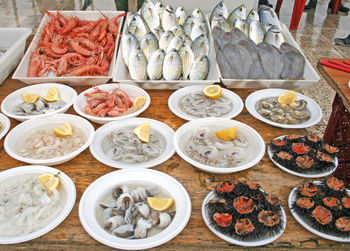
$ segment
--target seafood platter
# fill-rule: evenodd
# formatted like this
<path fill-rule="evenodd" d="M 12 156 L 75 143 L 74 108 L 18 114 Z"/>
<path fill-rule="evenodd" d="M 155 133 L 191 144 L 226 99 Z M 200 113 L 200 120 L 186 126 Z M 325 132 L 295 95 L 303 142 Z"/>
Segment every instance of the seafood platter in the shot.
<path fill-rule="evenodd" d="M 288 200 L 289 207 L 293 216 L 304 228 L 313 233 L 326 239 L 341 242 L 350 242 L 350 219 L 349 215 L 350 205 L 350 191 L 344 187 L 343 181 L 331 176 L 321 181 L 306 181 L 300 184 L 290 192 Z"/>
<path fill-rule="evenodd" d="M 188 122 L 180 127 L 175 133 L 174 140 L 175 150 L 179 156 L 187 162 L 204 171 L 221 174 L 237 172 L 251 167 L 257 164 L 263 158 L 265 151 L 265 144 L 259 133 L 249 126 L 243 123 L 233 120 L 222 118 L 202 118 Z"/>
<path fill-rule="evenodd" d="M 6 134 L 9 130 L 10 129 L 10 125 L 11 125 L 10 121 L 6 116 L 1 113 L 0 114 L 0 139 L 2 139 Z"/>
<path fill-rule="evenodd" d="M 280 201 L 277 196 L 263 191 L 258 183 L 252 183 L 247 180 L 234 183 L 230 181 L 225 181 L 215 187 L 205 198 L 202 204 L 202 216 L 208 228 L 216 235 L 220 238 L 230 243 L 242 246 L 262 246 L 274 241 L 282 235 L 286 227 L 286 215 Z"/>
<path fill-rule="evenodd" d="M 0 244 L 10 244 L 19 243 L 31 240 L 41 236 L 47 233 L 59 225 L 68 215 L 74 206 L 76 198 L 76 188 L 71 178 L 59 170 L 51 167 L 43 166 L 22 166 L 3 171 L 0 174 Z M 54 187 L 47 187 L 44 182 L 44 176 L 53 176 L 60 181 Z"/>
<path fill-rule="evenodd" d="M 103 124 L 110 122 L 129 118 L 137 116 L 147 109 L 151 102 L 149 94 L 143 89 L 133 85 L 123 84 L 104 84 L 97 87 L 93 87 L 79 94 L 79 96 L 75 99 L 73 107 L 77 113 L 93 122 Z"/>
<path fill-rule="evenodd" d="M 47 83 L 43 84 L 40 84 L 28 86 L 15 91 L 8 95 L 1 103 L 1 109 L 4 114 L 19 121 L 24 121 L 33 118 L 39 118 L 61 113 L 65 113 L 71 106 L 77 96 L 77 92 L 72 88 L 64 84 L 52 83 Z"/>
<path fill-rule="evenodd" d="M 111 78 L 115 68 L 115 61 L 119 39 L 119 35 L 125 12 L 119 11 L 47 11 L 27 51 L 14 74 L 12 79 L 18 79 L 28 84 L 51 82 L 55 82 L 64 83 L 72 85 L 87 85 L 106 84 Z"/>
<path fill-rule="evenodd" d="M 168 101 L 168 105 L 171 111 L 176 115 L 186 120 L 192 120 L 205 117 L 210 117 L 233 118 L 238 115 L 242 111 L 244 106 L 243 102 L 239 96 L 233 92 L 227 89 L 223 88 L 222 91 L 222 95 L 218 98 L 213 99 L 205 96 L 203 92 L 206 86 L 197 85 L 199 86 L 192 86 L 184 87 L 176 91 L 169 97 Z"/>
<path fill-rule="evenodd" d="M 226 87 L 233 88 L 274 88 L 283 87 L 289 89 L 294 89 L 300 87 L 305 87 L 319 80 L 319 77 L 284 24 L 280 22 L 276 14 L 273 9 L 265 5 L 260 5 L 258 10 L 254 9 L 248 10 L 244 4 L 235 7 L 231 12 L 222 0 L 212 11 L 209 18 L 217 65 L 218 70 L 221 81 Z"/>
<path fill-rule="evenodd" d="M 282 89 L 267 89 L 265 90 L 261 90 L 254 92 L 248 96 L 245 102 L 245 106 L 250 114 L 261 121 L 274 126 L 284 128 L 306 128 L 317 124 L 322 118 L 322 110 L 316 102 L 307 96 L 294 92 L 296 97 L 294 102 L 288 104 L 279 102 L 279 97 L 290 91 Z"/>
<path fill-rule="evenodd" d="M 191 211 L 191 203 L 189 195 L 181 184 L 170 176 L 159 171 L 147 169 L 131 169 L 111 172 L 99 178 L 90 185 L 85 191 L 80 201 L 79 208 L 79 216 L 81 223 L 86 231 L 95 239 L 100 242 L 111 247 L 129 250 L 137 250 L 150 248 L 158 246 L 170 240 L 179 234 L 186 225 L 190 217 Z M 164 207 L 158 207 L 153 201 L 161 198 L 167 201 Z"/>
<path fill-rule="evenodd" d="M 117 122 L 111 122 L 97 129 L 95 138 L 90 147 L 90 152 L 96 159 L 102 163 L 112 167 L 124 169 L 137 168 L 149 168 L 161 164 L 170 158 L 174 153 L 173 141 L 174 133 L 173 129 L 164 123 L 156 120 L 144 118 L 131 118 L 123 121 L 123 123 Z M 144 139 L 140 133 L 141 132 L 148 129 L 149 134 L 149 138 Z"/>
<path fill-rule="evenodd" d="M 213 67 L 215 64 L 215 58 L 210 36 L 208 23 L 200 7 L 195 9 L 190 14 L 181 6 L 177 8 L 170 5 L 164 6 L 159 1 L 155 4 L 151 1 L 145 1 L 138 13 L 130 12 L 127 15 L 121 41 L 121 46 L 119 48 L 113 80 L 115 82 L 136 84 L 148 89 L 177 89 L 184 86 L 199 84 L 208 84 L 219 82 L 217 68 Z"/>
<path fill-rule="evenodd" d="M 327 176 L 334 172 L 338 165 L 338 161 L 337 154 L 339 150 L 338 148 L 324 143 L 322 139 L 315 135 L 299 136 L 301 135 L 286 135 L 275 138 L 268 146 L 267 152 L 272 162 L 281 169 L 294 175 L 307 178 L 317 178 Z"/>
<path fill-rule="evenodd" d="M 34 118 L 23 122 L 11 130 L 6 137 L 4 143 L 4 148 L 8 155 L 15 159 L 29 164 L 46 165 L 57 165 L 71 160 L 87 148 L 92 142 L 95 135 L 95 131 L 92 125 L 85 119 L 76 115 L 66 114 L 58 114 L 40 118 Z"/>

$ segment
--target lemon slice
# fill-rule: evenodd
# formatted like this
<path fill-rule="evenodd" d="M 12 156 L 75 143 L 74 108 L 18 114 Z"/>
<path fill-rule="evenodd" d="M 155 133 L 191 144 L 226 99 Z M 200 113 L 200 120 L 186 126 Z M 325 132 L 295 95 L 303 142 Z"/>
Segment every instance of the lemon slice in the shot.
<path fill-rule="evenodd" d="M 147 201 L 149 206 L 150 207 L 155 210 L 158 211 L 164 211 L 168 209 L 173 205 L 174 201 L 174 199 L 172 198 L 152 197 L 147 197 Z"/>
<path fill-rule="evenodd" d="M 66 122 L 65 123 L 61 125 L 54 129 L 54 133 L 58 136 L 69 136 L 73 135 L 73 131 L 71 126 L 70 123 Z"/>
<path fill-rule="evenodd" d="M 206 87 L 205 88 L 203 92 L 205 96 L 212 99 L 216 99 L 220 97 L 222 94 L 222 88 L 218 85 L 210 85 Z"/>
<path fill-rule="evenodd" d="M 51 87 L 50 89 L 44 98 L 45 101 L 50 102 L 54 102 L 59 100 L 59 95 L 58 91 L 56 87 Z"/>
<path fill-rule="evenodd" d="M 226 141 L 230 141 L 236 138 L 237 134 L 237 128 L 235 125 L 234 127 L 219 131 L 216 132 L 216 136 L 220 139 Z"/>
<path fill-rule="evenodd" d="M 144 96 L 139 96 L 134 100 L 133 105 L 138 108 L 141 108 L 145 105 L 146 101 L 146 97 Z"/>
<path fill-rule="evenodd" d="M 140 126 L 136 127 L 133 131 L 140 140 L 145 143 L 149 143 L 150 137 L 150 124 L 141 124 Z"/>
<path fill-rule="evenodd" d="M 24 101 L 24 102 L 29 103 L 35 103 L 40 97 L 40 95 L 34 94 L 23 93 L 22 96 L 22 97 Z"/>
<path fill-rule="evenodd" d="M 46 189 L 51 192 L 55 189 L 57 189 L 60 183 L 60 181 L 58 177 L 58 175 L 59 174 L 55 175 L 51 173 L 45 173 L 47 174 L 43 174 L 38 177 L 39 179 L 39 180 Z"/>
<path fill-rule="evenodd" d="M 287 91 L 283 93 L 278 97 L 278 102 L 282 104 L 290 104 L 294 102 L 296 100 L 297 94 L 295 91 Z"/>

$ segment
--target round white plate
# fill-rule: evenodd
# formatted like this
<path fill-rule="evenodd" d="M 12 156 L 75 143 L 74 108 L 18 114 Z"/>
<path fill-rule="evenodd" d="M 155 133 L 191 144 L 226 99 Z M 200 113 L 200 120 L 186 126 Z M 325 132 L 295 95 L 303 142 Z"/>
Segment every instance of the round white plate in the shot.
<path fill-rule="evenodd" d="M 197 86 L 190 86 L 182 88 L 176 91 L 169 97 L 168 101 L 168 105 L 170 109 L 173 113 L 179 117 L 190 121 L 196 119 L 198 119 L 198 117 L 193 116 L 184 112 L 181 108 L 179 104 L 179 103 L 183 96 L 190 93 L 201 92 L 202 92 L 206 85 L 201 85 Z M 244 107 L 244 105 L 242 99 L 236 94 L 234 92 L 224 88 L 222 90 L 222 95 L 230 100 L 231 100 L 233 108 L 230 112 L 220 117 L 223 118 L 233 118 L 240 114 Z"/>
<path fill-rule="evenodd" d="M 109 123 L 102 126 L 96 131 L 95 139 L 90 146 L 90 151 L 95 158 L 99 161 L 104 164 L 112 167 L 124 169 L 135 168 L 147 168 L 155 166 L 160 164 L 166 161 L 173 155 L 175 151 L 173 145 L 174 132 L 172 128 L 165 124 L 156 120 L 145 118 L 131 118 L 120 122 L 118 121 Z M 162 135 L 166 143 L 166 147 L 163 153 L 158 157 L 146 162 L 142 163 L 129 164 L 118 161 L 113 160 L 104 152 L 102 148 L 104 142 L 110 133 L 114 132 L 113 131 L 127 127 L 136 127 L 145 123 L 151 124 L 149 126 Z"/>
<path fill-rule="evenodd" d="M 138 96 L 146 96 L 146 102 L 144 106 L 140 109 L 132 113 L 125 115 L 117 117 L 101 117 L 85 114 L 85 107 L 87 104 L 87 99 L 85 94 L 93 91 L 95 87 L 90 88 L 83 92 L 79 94 L 75 101 L 73 105 L 74 110 L 80 115 L 95 123 L 104 124 L 113 121 L 117 121 L 137 116 L 147 109 L 150 104 L 151 100 L 149 95 L 146 91 L 141 88 L 134 85 L 124 84 L 117 84 L 109 83 L 111 84 L 98 85 L 97 88 L 106 91 L 110 92 L 115 89 L 118 88 L 122 90 L 127 93 L 133 102 Z"/>
<path fill-rule="evenodd" d="M 323 238 L 330 240 L 341 242 L 350 242 L 350 238 L 347 238 L 335 236 L 323 233 L 314 228 L 303 220 L 296 212 L 292 210 L 292 207 L 295 201 L 296 201 L 297 191 L 298 186 L 296 186 L 296 187 L 292 189 L 289 195 L 288 200 L 288 205 L 291 212 L 296 221 L 309 231 Z M 319 185 L 321 184 L 321 181 L 313 181 L 314 184 Z M 348 195 L 350 195 L 350 190 L 346 189 Z"/>
<path fill-rule="evenodd" d="M 42 228 L 38 230 L 31 233 L 19 236 L 13 237 L 6 237 L 0 236 L 0 244 L 12 244 L 19 243 L 31 240 L 41 236 L 47 233 L 56 227 L 68 216 L 72 209 L 74 205 L 76 198 L 76 189 L 74 184 L 72 180 L 66 174 L 59 170 L 51 167 L 43 166 L 31 165 L 26 166 L 22 166 L 14 168 L 9 169 L 5 171 L 0 172 L 0 183 L 7 179 L 26 174 L 38 174 L 38 176 L 45 173 L 51 173 L 55 174 L 59 173 L 60 185 L 58 189 L 60 192 L 65 194 L 61 197 L 65 197 L 64 205 L 61 213 L 51 222 Z"/>
<path fill-rule="evenodd" d="M 274 241 L 280 237 L 283 233 L 286 227 L 286 221 L 287 221 L 284 209 L 282 208 L 282 215 L 281 219 L 283 220 L 283 225 L 281 231 L 277 234 L 275 236 L 255 241 L 242 241 L 234 238 L 230 236 L 224 234 L 215 229 L 211 224 L 209 218 L 208 212 L 206 206 L 208 202 L 216 197 L 213 191 L 211 191 L 204 199 L 202 205 L 202 217 L 207 226 L 215 235 L 224 240 L 228 242 L 236 245 L 245 246 L 260 246 L 265 245 Z"/>
<path fill-rule="evenodd" d="M 273 159 L 273 153 L 270 148 L 270 145 L 268 145 L 267 150 L 268 155 L 271 161 L 278 167 L 284 171 L 294 175 L 297 176 L 307 178 L 317 178 L 324 177 L 329 175 L 335 171 L 338 165 L 338 159 L 336 156 L 333 162 L 335 165 L 336 166 L 332 169 L 325 172 L 323 172 L 316 174 L 305 174 L 296 172 L 285 167 Z M 274 139 L 281 139 L 288 135 L 284 135 L 276 138 Z"/>
<path fill-rule="evenodd" d="M 9 131 L 10 127 L 11 124 L 9 118 L 4 115 L 0 113 L 0 121 L 2 125 L 2 129 L 0 131 L 0 139 L 1 139 L 5 136 L 8 131 Z"/>
<path fill-rule="evenodd" d="M 304 128 L 312 126 L 320 122 L 322 118 L 322 111 L 318 104 L 315 101 L 308 97 L 297 92 L 297 100 L 303 99 L 307 101 L 307 107 L 311 113 L 311 116 L 309 120 L 303 123 L 299 124 L 283 124 L 274 122 L 260 115 L 256 110 L 255 106 L 258 101 L 264 98 L 277 97 L 289 90 L 281 89 L 265 89 L 254 92 L 248 96 L 245 102 L 245 105 L 249 113 L 256 118 L 266 123 L 277 127 L 286 128 Z"/>
<path fill-rule="evenodd" d="M 152 248 L 163 244 L 177 236 L 185 227 L 190 217 L 191 211 L 191 203 L 190 198 L 186 190 L 177 180 L 162 172 L 149 169 L 131 169 L 129 170 L 120 170 L 109 173 L 99 178 L 90 185 L 85 191 L 80 201 L 79 208 L 79 216 L 81 223 L 88 234 L 98 241 L 110 247 L 128 250 L 136 250 Z M 115 236 L 107 232 L 96 220 L 96 212 L 97 204 L 105 194 L 117 186 L 124 184 L 156 184 L 166 191 L 175 201 L 176 209 L 176 213 L 170 225 L 161 232 L 153 236 L 142 239 L 128 239 Z"/>
<path fill-rule="evenodd" d="M 204 171 L 213 173 L 222 174 L 237 172 L 251 167 L 257 164 L 261 160 L 265 153 L 265 144 L 262 138 L 259 133 L 249 126 L 245 124 L 238 121 L 233 120 L 224 118 L 201 118 L 186 123 L 179 128 L 175 133 L 174 140 L 174 144 L 175 150 L 179 156 L 189 163 Z M 233 167 L 215 167 L 203 164 L 191 158 L 185 153 L 183 151 L 181 145 L 187 135 L 192 131 L 206 126 L 213 127 L 218 127 L 222 130 L 235 126 L 237 127 L 237 135 L 243 137 L 248 140 L 250 146 L 251 146 L 249 155 L 251 158 L 248 162 L 239 166 Z"/>
<path fill-rule="evenodd" d="M 53 83 L 46 83 L 40 84 L 32 85 L 22 88 L 13 92 L 6 97 L 3 101 L 1 105 L 1 109 L 3 113 L 7 116 L 15 119 L 19 121 L 23 121 L 34 118 L 41 118 L 60 113 L 65 113 L 73 103 L 77 96 L 77 92 L 72 88 L 68 86 L 63 84 Z M 15 115 L 13 112 L 14 107 L 19 104 L 23 102 L 22 93 L 28 93 L 37 94 L 41 96 L 41 97 L 45 97 L 47 93 L 51 87 L 56 87 L 59 93 L 59 98 L 67 103 L 64 106 L 54 111 L 48 113 L 37 115 L 28 115 L 24 116 L 20 115 Z"/>

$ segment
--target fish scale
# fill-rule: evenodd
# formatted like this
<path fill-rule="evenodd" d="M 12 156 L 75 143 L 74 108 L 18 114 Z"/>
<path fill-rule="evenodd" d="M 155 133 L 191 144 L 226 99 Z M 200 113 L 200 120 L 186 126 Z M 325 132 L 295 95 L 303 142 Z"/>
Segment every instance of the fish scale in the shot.
<path fill-rule="evenodd" d="M 153 54 L 150 59 L 147 67 L 147 71 L 148 75 L 151 80 L 157 80 L 161 79 L 162 76 L 163 64 L 165 56 L 165 53 L 163 49 L 160 49 L 153 53 Z"/>
<path fill-rule="evenodd" d="M 158 40 L 155 35 L 151 32 L 148 32 L 144 37 L 141 42 L 141 48 L 143 51 L 147 59 L 147 61 L 149 61 L 153 53 L 159 49 Z"/>
<path fill-rule="evenodd" d="M 182 71 L 182 65 L 181 58 L 179 54 L 176 49 L 173 49 L 167 53 L 166 54 L 164 61 L 163 68 L 163 77 L 167 80 L 177 80 L 180 78 Z"/>
<path fill-rule="evenodd" d="M 137 49 L 135 50 L 133 50 L 129 58 L 129 71 L 131 79 L 140 80 L 147 80 L 147 61 L 146 57 L 142 51 Z"/>
<path fill-rule="evenodd" d="M 190 46 L 186 45 L 185 45 L 181 47 L 179 52 L 182 62 L 182 66 L 183 80 L 186 80 L 188 77 L 190 73 L 192 66 L 194 62 L 194 55 Z"/>

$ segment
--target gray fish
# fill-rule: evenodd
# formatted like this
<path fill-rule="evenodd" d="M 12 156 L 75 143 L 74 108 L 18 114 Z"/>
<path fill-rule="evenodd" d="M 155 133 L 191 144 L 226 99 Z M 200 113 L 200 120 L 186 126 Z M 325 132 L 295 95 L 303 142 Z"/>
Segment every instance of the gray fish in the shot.
<path fill-rule="evenodd" d="M 187 35 L 186 34 L 182 36 L 183 40 L 185 45 L 189 45 L 191 48 L 192 42 L 191 38 Z"/>
<path fill-rule="evenodd" d="M 273 9 L 265 5 L 260 5 L 259 9 L 259 13 L 260 21 L 263 25 L 264 26 L 266 31 L 272 26 L 274 25 L 277 26 L 280 31 L 281 29 L 281 28 L 278 17 Z"/>
<path fill-rule="evenodd" d="M 254 20 L 249 23 L 249 38 L 257 44 L 261 42 L 263 42 L 265 33 L 265 31 L 263 25 L 258 21 Z"/>
<path fill-rule="evenodd" d="M 197 8 L 193 10 L 192 15 L 194 18 L 203 23 L 205 22 L 205 18 L 203 13 L 201 9 L 199 8 Z"/>
<path fill-rule="evenodd" d="M 160 24 L 160 19 L 156 10 L 155 7 L 151 1 L 147 0 L 145 0 L 142 6 L 139 11 L 139 13 L 144 19 L 147 23 L 149 25 L 150 29 L 153 29 L 159 26 Z"/>
<path fill-rule="evenodd" d="M 164 49 L 162 50 L 166 51 L 169 44 L 171 40 L 175 37 L 173 33 L 169 30 L 167 31 L 165 31 L 161 37 L 159 41 L 159 48 Z"/>
<path fill-rule="evenodd" d="M 169 44 L 166 50 L 167 53 L 173 49 L 176 49 L 178 52 L 179 50 L 183 44 L 183 40 L 181 36 L 175 36 L 169 43 Z"/>
<path fill-rule="evenodd" d="M 286 41 L 283 34 L 278 28 L 277 26 L 272 26 L 265 34 L 264 38 L 264 42 L 266 42 L 279 48 L 282 43 Z"/>
<path fill-rule="evenodd" d="M 149 61 L 147 66 L 147 70 L 148 76 L 150 80 L 158 80 L 162 78 L 162 74 L 164 58 L 165 58 L 165 53 L 163 49 L 160 49 L 153 53 Z"/>
<path fill-rule="evenodd" d="M 234 26 L 235 27 L 239 29 L 243 32 L 244 32 L 247 37 L 249 34 L 249 26 L 247 22 L 245 20 L 237 19 L 237 20 Z"/>
<path fill-rule="evenodd" d="M 281 74 L 284 66 L 284 60 L 281 52 L 276 47 L 265 42 L 263 42 L 257 45 L 257 47 L 261 60 L 262 65 L 264 69 L 265 74 L 268 79 L 280 79 Z"/>
<path fill-rule="evenodd" d="M 185 34 L 189 36 L 190 36 L 195 22 L 195 18 L 191 15 L 189 15 L 185 20 L 185 22 L 183 26 L 184 26 Z"/>
<path fill-rule="evenodd" d="M 252 9 L 251 9 L 246 19 L 246 20 L 249 25 L 251 21 L 259 21 L 259 16 L 256 10 Z"/>
<path fill-rule="evenodd" d="M 181 36 L 185 35 L 185 33 L 184 29 L 182 25 L 177 24 L 170 28 L 170 32 L 171 30 L 175 36 Z"/>
<path fill-rule="evenodd" d="M 231 67 L 228 61 L 223 52 L 224 51 L 218 50 L 216 54 L 216 58 L 220 71 L 221 74 L 224 79 L 237 79 L 237 78 L 234 74 L 234 72 Z"/>
<path fill-rule="evenodd" d="M 187 16 L 187 14 L 183 6 L 181 6 L 176 9 L 175 14 L 176 20 L 179 25 L 184 25 L 185 20 Z"/>
<path fill-rule="evenodd" d="M 153 53 L 159 49 L 159 45 L 157 37 L 151 32 L 150 32 L 146 34 L 141 41 L 141 48 L 143 51 L 147 59 L 147 61 L 149 61 Z"/>
<path fill-rule="evenodd" d="M 304 56 L 300 53 L 300 51 L 291 45 L 285 42 L 281 44 L 280 49 L 280 50 L 283 54 L 284 62 L 284 67 L 281 74 L 281 78 L 284 79 L 302 79 L 304 74 L 305 64 L 305 60 Z"/>
<path fill-rule="evenodd" d="M 161 25 L 156 28 L 152 30 L 152 31 L 156 36 L 159 41 L 161 37 L 164 32 L 165 32 Z"/>
<path fill-rule="evenodd" d="M 169 5 L 167 5 L 164 12 L 163 11 L 162 20 L 162 25 L 164 30 L 166 31 L 168 30 L 175 25 L 176 25 L 176 19 L 175 15 L 173 11 L 173 8 Z"/>
<path fill-rule="evenodd" d="M 192 66 L 194 62 L 194 55 L 191 48 L 187 45 L 183 45 L 180 49 L 179 52 L 182 62 L 182 72 L 183 80 L 186 80 L 188 77 L 191 71 Z"/>
<path fill-rule="evenodd" d="M 191 32 L 190 37 L 192 41 L 193 41 L 198 37 L 203 34 L 207 37 L 208 37 L 208 30 L 206 24 L 198 21 L 199 20 L 195 20 L 194 23 L 194 25 Z"/>
<path fill-rule="evenodd" d="M 209 70 L 210 66 L 208 57 L 205 55 L 200 56 L 202 57 L 197 58 L 194 62 L 189 76 L 190 78 L 190 80 L 202 80 L 206 79 L 209 72 Z"/>
<path fill-rule="evenodd" d="M 244 47 L 238 44 L 237 45 L 227 44 L 223 47 L 223 52 L 232 69 L 234 72 L 234 76 L 235 76 L 239 79 L 247 79 L 252 63 L 252 60 L 250 52 Z"/>
<path fill-rule="evenodd" d="M 232 27 L 223 16 L 215 16 L 213 19 L 212 24 L 212 28 L 217 27 L 221 28 L 222 30 L 226 32 L 230 32 L 232 29 Z"/>
<path fill-rule="evenodd" d="M 143 51 L 136 49 L 132 51 L 129 57 L 129 68 L 130 78 L 136 80 L 147 80 L 147 61 L 146 57 L 143 52 Z"/>
<path fill-rule="evenodd" d="M 196 59 L 203 55 L 203 54 L 208 56 L 209 54 L 209 42 L 207 38 L 204 34 L 202 34 L 193 41 L 191 48 Z"/>
<path fill-rule="evenodd" d="M 154 4 L 155 8 L 156 12 L 157 12 L 160 19 L 162 22 L 162 16 L 165 9 L 164 4 L 160 1 L 158 1 Z"/>
<path fill-rule="evenodd" d="M 131 54 L 131 50 L 135 48 L 140 48 L 140 44 L 136 37 L 131 33 L 127 31 L 123 34 L 121 42 L 122 50 L 122 54 L 125 65 L 128 66 L 129 62 L 128 63 L 130 52 Z"/>
<path fill-rule="evenodd" d="M 245 20 L 247 16 L 247 10 L 245 6 L 244 5 L 244 4 L 241 5 L 237 7 L 237 8 L 233 10 L 231 14 L 233 13 L 234 14 L 240 18 L 240 19 Z"/>
<path fill-rule="evenodd" d="M 263 67 L 262 66 L 260 56 L 255 43 L 250 40 L 241 40 L 238 44 L 246 49 L 250 52 L 252 60 L 252 62 L 247 78 L 250 79 L 266 79 L 266 78 Z"/>
<path fill-rule="evenodd" d="M 128 27 L 128 31 L 135 35 L 138 40 L 141 41 L 143 37 L 144 36 L 151 30 L 141 15 L 136 14 L 136 15 L 133 16 Z"/>
<path fill-rule="evenodd" d="M 164 60 L 163 67 L 163 76 L 165 80 L 177 80 L 180 78 L 182 71 L 182 65 L 181 58 L 177 50 L 175 49 L 170 50 L 172 51 L 167 52 Z"/>
<path fill-rule="evenodd" d="M 220 15 L 224 17 L 226 19 L 228 16 L 228 11 L 226 5 L 225 6 L 224 1 L 222 1 L 217 4 L 217 5 L 213 10 L 210 16 L 210 23 L 212 23 L 213 18 L 216 16 Z"/>

